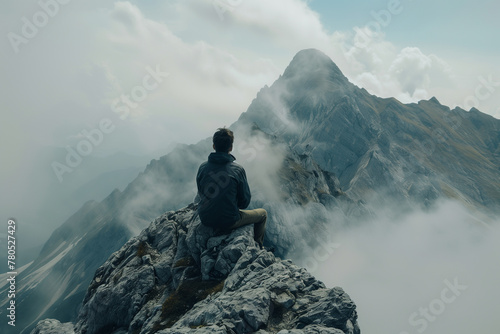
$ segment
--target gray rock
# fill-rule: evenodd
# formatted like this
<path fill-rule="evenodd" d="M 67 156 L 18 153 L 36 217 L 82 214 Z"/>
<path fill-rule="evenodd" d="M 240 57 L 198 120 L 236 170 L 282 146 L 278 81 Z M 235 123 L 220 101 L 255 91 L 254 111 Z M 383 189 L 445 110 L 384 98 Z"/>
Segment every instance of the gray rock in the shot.
<path fill-rule="evenodd" d="M 221 327 L 214 325 L 210 326 L 203 326 L 199 328 L 185 328 L 167 329 L 156 332 L 159 334 L 226 334 L 228 333 L 226 328 L 225 327 Z"/>
<path fill-rule="evenodd" d="M 53 319 L 46 319 L 38 322 L 36 328 L 31 331 L 31 334 L 74 334 L 75 332 L 72 323 L 61 323 L 57 320 Z"/>
<path fill-rule="evenodd" d="M 286 292 L 283 292 L 278 295 L 274 294 L 272 295 L 272 299 L 274 303 L 288 309 L 294 305 L 295 303 L 295 297 L 288 291 L 284 291 Z"/>
<path fill-rule="evenodd" d="M 79 334 L 110 333 L 114 334 L 129 333 L 151 334 L 156 333 L 278 333 L 338 333 L 359 334 L 355 304 L 341 288 L 328 289 L 303 268 L 298 267 L 288 260 L 282 260 L 266 250 L 261 250 L 254 241 L 252 226 L 243 227 L 225 234 L 203 227 L 195 213 L 196 207 L 192 205 L 178 211 L 165 214 L 156 219 L 138 236 L 129 241 L 97 270 L 88 290 L 75 327 L 75 332 Z M 74 327 L 70 324 L 61 324 L 55 321 L 48 320 L 37 325 L 38 333 L 48 333 L 48 328 L 58 334 Z"/>

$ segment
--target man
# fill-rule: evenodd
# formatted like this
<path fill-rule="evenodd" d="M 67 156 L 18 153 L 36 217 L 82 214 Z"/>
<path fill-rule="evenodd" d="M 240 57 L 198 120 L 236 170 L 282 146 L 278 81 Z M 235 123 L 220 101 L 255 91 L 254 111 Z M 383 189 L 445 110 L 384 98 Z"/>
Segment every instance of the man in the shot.
<path fill-rule="evenodd" d="M 263 245 L 267 215 L 266 209 L 245 210 L 251 201 L 251 195 L 244 168 L 235 162 L 235 157 L 229 153 L 233 150 L 234 133 L 226 128 L 219 128 L 213 136 L 213 147 L 216 152 L 210 154 L 207 162 L 202 163 L 199 168 L 196 179 L 198 191 L 198 195 L 200 199 L 198 211 L 202 224 L 223 230 L 231 230 L 245 225 L 254 224 L 254 239 L 262 249 Z"/>

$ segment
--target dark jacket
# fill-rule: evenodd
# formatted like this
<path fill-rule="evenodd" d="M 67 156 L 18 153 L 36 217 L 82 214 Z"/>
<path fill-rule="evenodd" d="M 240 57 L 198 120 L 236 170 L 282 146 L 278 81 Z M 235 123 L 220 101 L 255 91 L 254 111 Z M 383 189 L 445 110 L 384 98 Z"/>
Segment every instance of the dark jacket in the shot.
<path fill-rule="evenodd" d="M 198 208 L 198 212 L 202 223 L 207 226 L 214 227 L 225 228 L 229 227 L 240 219 L 239 209 L 245 209 L 249 204 L 251 199 L 251 195 L 244 168 L 238 164 L 234 162 L 235 157 L 227 153 L 216 152 L 210 154 L 207 161 L 200 165 L 196 179 L 200 202 Z"/>

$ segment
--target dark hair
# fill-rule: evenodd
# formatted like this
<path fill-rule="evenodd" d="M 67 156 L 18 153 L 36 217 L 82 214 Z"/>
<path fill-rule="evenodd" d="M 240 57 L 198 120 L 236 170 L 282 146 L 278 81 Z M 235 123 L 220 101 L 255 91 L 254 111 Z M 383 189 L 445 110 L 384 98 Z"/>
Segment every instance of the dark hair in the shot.
<path fill-rule="evenodd" d="M 213 138 L 213 143 L 215 147 L 216 152 L 229 152 L 229 151 L 232 146 L 234 139 L 234 135 L 232 131 L 226 128 L 220 128 L 214 133 Z"/>

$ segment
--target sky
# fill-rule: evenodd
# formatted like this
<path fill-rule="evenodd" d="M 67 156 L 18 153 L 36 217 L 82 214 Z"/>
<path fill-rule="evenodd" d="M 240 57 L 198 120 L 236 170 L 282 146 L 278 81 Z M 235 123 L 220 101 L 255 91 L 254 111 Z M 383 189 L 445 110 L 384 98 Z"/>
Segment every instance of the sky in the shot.
<path fill-rule="evenodd" d="M 464 1 L 396 0 L 385 1 L 285 0 L 150 0 L 146 1 L 76 0 L 26 0 L 22 1 L 3 1 L 0 16 L 0 99 L 1 103 L 0 144 L 1 225 L 7 230 L 7 219 L 16 218 L 19 226 L 19 244 L 24 248 L 44 242 L 51 232 L 84 203 L 69 196 L 67 202 L 61 203 L 63 195 L 77 191 L 101 174 L 118 168 L 113 155 L 121 151 L 129 156 L 118 162 L 124 167 L 144 168 L 148 161 L 167 153 L 173 143 L 194 143 L 211 135 L 216 128 L 230 125 L 245 111 L 260 89 L 276 80 L 299 50 L 310 48 L 319 49 L 332 58 L 349 80 L 379 97 L 395 97 L 406 104 L 433 97 L 451 108 L 458 106 L 468 110 L 473 106 L 500 119 L 500 45 L 498 41 L 500 2 L 491 0 Z M 7 235 L 0 230 L 0 244 Z"/>

